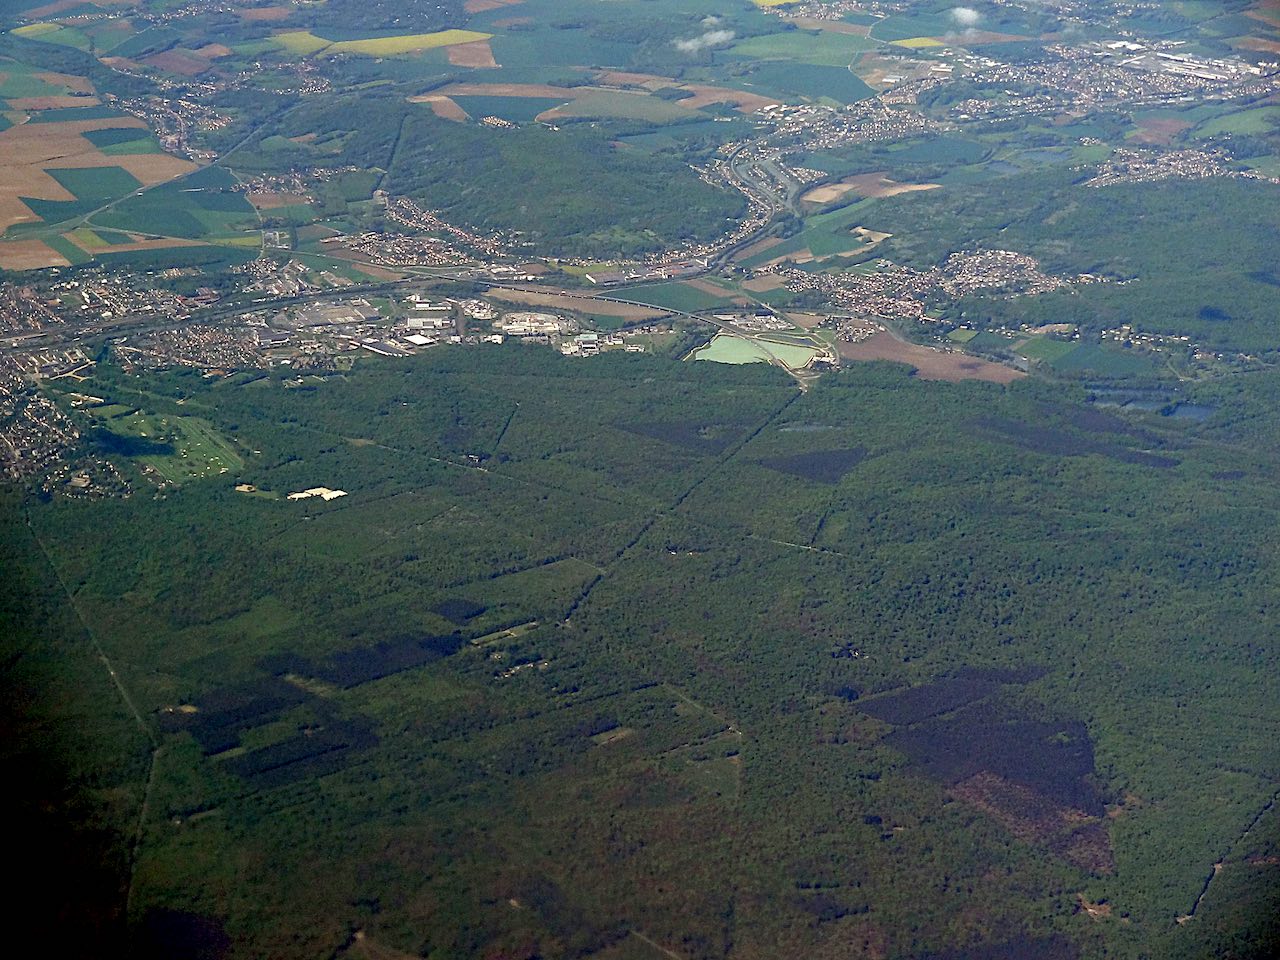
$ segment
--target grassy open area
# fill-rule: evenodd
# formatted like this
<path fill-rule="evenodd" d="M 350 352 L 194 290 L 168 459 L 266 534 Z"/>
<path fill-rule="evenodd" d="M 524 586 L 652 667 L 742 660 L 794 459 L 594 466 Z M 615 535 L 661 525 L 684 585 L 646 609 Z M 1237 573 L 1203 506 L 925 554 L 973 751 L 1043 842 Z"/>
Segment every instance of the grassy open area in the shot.
<path fill-rule="evenodd" d="M 244 462 L 242 457 L 211 423 L 197 417 L 150 414 L 116 404 L 88 408 L 89 413 L 103 422 L 105 430 L 100 439 L 107 448 L 131 457 L 142 466 L 153 470 L 165 480 L 175 483 L 218 476 L 241 467 Z"/>

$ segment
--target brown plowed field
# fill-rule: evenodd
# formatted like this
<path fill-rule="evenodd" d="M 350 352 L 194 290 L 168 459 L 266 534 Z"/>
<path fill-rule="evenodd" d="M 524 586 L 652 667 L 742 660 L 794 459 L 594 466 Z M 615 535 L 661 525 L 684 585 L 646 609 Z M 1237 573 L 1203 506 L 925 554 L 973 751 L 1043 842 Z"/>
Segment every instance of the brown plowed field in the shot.
<path fill-rule="evenodd" d="M 425 97 L 436 95 L 455 96 L 496 96 L 573 99 L 576 94 L 572 88 L 560 87 L 544 84 L 478 83 L 463 82 L 451 84 Z M 409 98 L 413 102 L 425 102 L 424 96 Z"/>
<path fill-rule="evenodd" d="M 904 363 L 914 368 L 917 376 L 922 379 L 954 382 L 971 379 L 1004 384 L 1023 378 L 1026 374 L 1015 369 L 960 353 L 952 353 L 901 341 L 886 332 L 880 332 L 859 343 L 839 343 L 838 354 L 847 360 L 862 361 L 881 360 Z"/>
<path fill-rule="evenodd" d="M 784 242 L 782 237 L 767 237 L 749 245 L 735 254 L 732 259 L 736 261 L 748 259 L 766 251 Z"/>
<path fill-rule="evenodd" d="M 270 191 L 268 192 L 251 192 L 246 195 L 246 199 L 257 209 L 271 209 L 307 203 L 310 198 L 302 194 Z"/>
<path fill-rule="evenodd" d="M 487 40 L 454 45 L 447 47 L 447 54 L 449 62 L 453 65 L 475 68 L 496 68 L 500 66 L 495 59 L 490 45 Z"/>
<path fill-rule="evenodd" d="M 95 89 L 87 77 L 77 76 L 53 72 L 42 72 L 34 74 L 36 78 L 56 86 L 61 86 L 72 93 L 89 95 L 94 93 Z"/>
<path fill-rule="evenodd" d="M 243 9 L 238 12 L 240 19 L 250 22 L 271 22 L 287 19 L 293 12 L 293 8 L 286 6 L 274 6 L 272 7 L 259 7 Z"/>
<path fill-rule="evenodd" d="M 1147 118 L 1138 122 L 1138 133 L 1132 138 L 1136 141 L 1158 145 L 1169 145 L 1177 134 L 1189 128 L 1192 124 L 1188 122 L 1174 118 Z"/>
<path fill-rule="evenodd" d="M 1280 53 L 1280 43 L 1256 37 L 1247 37 L 1231 41 L 1232 44 L 1238 48 L 1260 52 L 1271 53 Z"/>
<path fill-rule="evenodd" d="M 447 96 L 439 95 L 424 95 L 411 98 L 412 102 L 418 102 L 427 104 L 435 115 L 442 118 L 462 122 L 468 121 L 469 116 L 457 103 Z"/>
<path fill-rule="evenodd" d="M 6 101 L 11 109 L 26 111 L 35 111 L 68 108 L 97 106 L 101 103 L 97 97 L 70 94 L 72 95 L 53 95 L 18 98 L 10 98 Z"/>
<path fill-rule="evenodd" d="M 779 101 L 760 95 L 729 88 L 692 84 L 682 84 L 683 88 L 689 90 L 693 95 L 689 98 L 679 101 L 679 105 L 693 110 L 715 103 L 732 103 L 740 113 L 754 113 L 765 107 L 776 105 Z"/>
<path fill-rule="evenodd" d="M 4 178 L 0 178 L 0 234 L 12 224 L 38 219 L 21 200 L 22 196 L 50 200 L 75 200 L 73 196 L 45 171 L 49 168 L 86 168 L 112 166 L 122 167 L 146 185 L 159 183 L 195 169 L 195 165 L 185 160 L 165 154 L 106 156 L 80 134 L 103 128 L 135 127 L 145 132 L 146 124 L 137 118 L 121 117 L 36 124 L 25 123 L 0 131 L 0 155 L 6 166 Z"/>
<path fill-rule="evenodd" d="M 744 289 L 758 293 L 779 289 L 785 286 L 785 281 L 776 274 L 763 274 L 740 284 Z"/>
<path fill-rule="evenodd" d="M 69 265 L 69 261 L 40 240 L 30 239 L 16 241 L 0 242 L 0 268 L 8 270 L 26 270 Z"/>
<path fill-rule="evenodd" d="M 210 65 L 209 60 L 171 50 L 145 58 L 142 62 L 158 69 L 185 76 L 195 76 L 209 69 Z"/>
<path fill-rule="evenodd" d="M 27 19 L 34 20 L 44 19 L 80 5 L 79 0 L 58 0 L 52 3 L 26 11 L 24 15 Z"/>
<path fill-rule="evenodd" d="M 802 196 L 802 200 L 818 203 L 830 202 L 850 192 L 854 192 L 863 197 L 887 197 L 909 192 L 937 189 L 941 186 L 935 183 L 919 184 L 909 184 L 899 183 L 887 178 L 884 172 L 876 172 L 848 177 L 836 183 L 828 184 L 812 189 Z"/>
<path fill-rule="evenodd" d="M 467 13 L 474 14 L 517 5 L 524 0 L 466 0 L 463 10 Z"/>
<path fill-rule="evenodd" d="M 523 305 L 554 307 L 562 309 L 622 318 L 628 320 L 646 320 L 667 316 L 668 312 L 648 307 L 603 301 L 588 297 L 571 297 L 532 291 L 501 289 L 492 289 L 486 294 L 492 298 Z"/>

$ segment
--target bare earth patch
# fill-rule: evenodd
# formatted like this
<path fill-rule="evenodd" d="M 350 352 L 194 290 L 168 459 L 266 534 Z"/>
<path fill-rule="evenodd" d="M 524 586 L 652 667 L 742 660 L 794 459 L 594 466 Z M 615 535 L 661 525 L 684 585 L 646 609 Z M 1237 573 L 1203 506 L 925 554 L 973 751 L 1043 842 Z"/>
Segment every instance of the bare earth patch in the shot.
<path fill-rule="evenodd" d="M 838 351 L 841 358 L 857 361 L 883 360 L 907 364 L 915 369 L 916 375 L 922 379 L 954 382 L 971 379 L 1004 384 L 1023 378 L 1026 374 L 1015 369 L 960 353 L 953 353 L 901 341 L 885 331 L 857 343 L 840 343 Z"/>
<path fill-rule="evenodd" d="M 735 261 L 748 259 L 766 251 L 784 242 L 783 238 L 777 237 L 768 237 L 749 245 L 735 254 L 733 258 Z"/>
<path fill-rule="evenodd" d="M 679 82 L 671 78 L 648 74 L 623 71 L 604 70 L 595 74 L 594 80 L 604 86 L 629 87 L 641 87 L 650 91 L 670 86 L 682 86 Z"/>
<path fill-rule="evenodd" d="M 37 78 L 55 86 L 61 86 L 72 93 L 90 95 L 94 93 L 95 89 L 87 77 L 71 75 L 53 72 L 41 72 L 33 75 Z"/>
<path fill-rule="evenodd" d="M 871 25 L 854 24 L 842 21 L 832 21 L 806 17 L 787 18 L 798 27 L 804 30 L 815 30 L 864 37 L 870 36 Z"/>
<path fill-rule="evenodd" d="M 413 102 L 426 102 L 426 98 L 434 95 L 457 96 L 499 96 L 537 98 L 552 98 L 573 99 L 576 95 L 574 89 L 543 84 L 484 83 L 455 83 L 444 87 L 432 94 L 408 98 Z"/>
<path fill-rule="evenodd" d="M 82 95 L 70 94 L 68 95 L 53 95 L 18 98 L 10 98 L 6 101 L 11 109 L 27 111 L 37 111 L 68 108 L 97 106 L 101 102 L 97 97 Z"/>
<path fill-rule="evenodd" d="M 785 279 L 775 274 L 763 274 L 740 284 L 745 289 L 752 292 L 765 292 L 785 287 Z"/>
<path fill-rule="evenodd" d="M 731 295 L 725 289 L 708 280 L 700 278 L 693 279 L 682 281 L 683 285 L 693 288 L 717 297 L 723 297 Z"/>
<path fill-rule="evenodd" d="M 741 113 L 753 113 L 767 106 L 776 105 L 778 101 L 757 94 L 731 88 L 682 82 L 673 78 L 625 71 L 605 70 L 594 74 L 594 81 L 606 87 L 629 88 L 639 88 L 651 93 L 660 89 L 674 87 L 688 92 L 689 96 L 677 102 L 679 106 L 695 110 L 716 103 L 732 103 Z"/>
<path fill-rule="evenodd" d="M 802 312 L 789 312 L 784 315 L 789 321 L 804 330 L 811 330 L 815 329 L 825 320 L 825 316 L 821 314 Z"/>
<path fill-rule="evenodd" d="M 821 203 L 831 202 L 851 192 L 864 197 L 885 197 L 911 192 L 938 189 L 941 185 L 936 183 L 916 184 L 905 184 L 888 179 L 883 172 L 875 172 L 848 177 L 836 183 L 826 184 L 808 191 L 801 199 L 808 202 Z"/>
<path fill-rule="evenodd" d="M 605 301 L 590 297 L 572 297 L 525 290 L 491 289 L 487 295 L 493 298 L 519 304 L 553 307 L 621 318 L 627 320 L 646 320 L 668 316 L 667 312 L 650 307 Z"/>
<path fill-rule="evenodd" d="M 194 52 L 207 59 L 215 59 L 232 55 L 234 51 L 222 44 L 216 43 L 209 43 L 194 50 Z"/>
<path fill-rule="evenodd" d="M 447 47 L 448 61 L 453 65 L 474 68 L 496 68 L 500 66 L 494 57 L 490 44 L 487 40 L 454 45 Z"/>
<path fill-rule="evenodd" d="M 51 17 L 65 11 L 81 5 L 77 0 L 57 0 L 54 2 L 26 11 L 24 16 L 31 20 L 39 20 Z"/>
<path fill-rule="evenodd" d="M 1273 53 L 1280 53 L 1280 42 L 1272 41 L 1256 37 L 1246 37 L 1231 41 L 1233 45 L 1239 48 L 1258 52 Z"/>
<path fill-rule="evenodd" d="M 246 199 L 257 209 L 273 209 L 307 203 L 310 198 L 304 194 L 282 191 L 276 192 L 251 192 L 246 195 Z"/>
<path fill-rule="evenodd" d="M 764 96 L 728 88 L 693 84 L 683 84 L 684 89 L 691 91 L 692 96 L 678 102 L 680 106 L 695 109 L 717 103 L 732 103 L 739 112 L 748 114 L 756 112 L 766 107 L 776 105 L 778 101 Z"/>
<path fill-rule="evenodd" d="M 69 261 L 42 241 L 33 239 L 14 241 L 0 242 L 0 268 L 8 270 L 27 270 L 70 265 Z"/>
<path fill-rule="evenodd" d="M 956 37 L 948 37 L 938 38 L 948 43 L 957 43 L 961 46 L 998 43 L 1024 42 L 1032 38 L 1026 36 L 1005 34 L 993 32 L 972 30 L 966 30 L 962 36 Z"/>
<path fill-rule="evenodd" d="M 207 70 L 210 65 L 208 60 L 170 50 L 145 58 L 142 62 L 148 65 L 164 71 L 185 76 L 195 76 Z"/>
<path fill-rule="evenodd" d="M 239 18 L 248 22 L 272 22 L 287 19 L 293 12 L 293 8 L 288 6 L 274 6 L 272 7 L 260 7 L 241 9 L 238 13 Z"/>
<path fill-rule="evenodd" d="M 494 10 L 517 5 L 524 0 L 467 0 L 463 8 L 466 13 L 473 14 Z"/>
<path fill-rule="evenodd" d="M 1138 132 L 1133 136 L 1133 141 L 1165 146 L 1169 145 L 1177 134 L 1189 128 L 1192 124 L 1186 121 L 1175 118 L 1147 118 L 1139 121 Z"/>
<path fill-rule="evenodd" d="M 466 122 L 470 116 L 453 100 L 449 97 L 441 95 L 425 95 L 411 98 L 413 102 L 426 103 L 435 115 L 441 118 L 461 122 Z"/>
<path fill-rule="evenodd" d="M 1090 917 L 1096 920 L 1105 918 L 1111 915 L 1112 911 L 1112 907 L 1109 903 L 1101 902 L 1096 903 L 1089 900 L 1082 893 L 1078 895 L 1078 900 L 1081 911 Z"/>
<path fill-rule="evenodd" d="M 823 185 L 813 188 L 802 195 L 801 200 L 805 202 L 820 204 L 828 203 L 836 200 L 853 190 L 853 187 L 847 184 L 838 182 Z"/>
<path fill-rule="evenodd" d="M 106 56 L 99 58 L 101 63 L 114 69 L 121 71 L 141 71 L 143 68 L 141 64 L 137 62 L 124 57 L 114 56 Z"/>

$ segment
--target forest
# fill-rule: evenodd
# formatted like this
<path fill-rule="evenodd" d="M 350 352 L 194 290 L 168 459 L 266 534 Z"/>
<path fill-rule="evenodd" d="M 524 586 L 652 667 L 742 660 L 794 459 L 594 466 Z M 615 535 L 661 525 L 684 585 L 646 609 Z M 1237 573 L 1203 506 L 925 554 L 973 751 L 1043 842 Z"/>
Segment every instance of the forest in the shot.
<path fill-rule="evenodd" d="M 1276 618 L 1275 471 L 1279 379 L 1266 373 L 1202 388 L 1196 399 L 1217 409 L 1205 422 L 1101 411 L 1073 386 L 926 383 L 881 363 L 846 368 L 801 394 L 781 372 L 610 353 L 588 363 L 505 345 L 370 363 L 300 390 L 286 373 L 209 379 L 187 371 L 126 374 L 107 359 L 79 390 L 152 413 L 203 417 L 244 456 L 242 472 L 151 493 L 140 475 L 133 498 L 95 502 L 4 496 L 6 652 L 46 694 L 10 698 L 13 758 L 53 743 L 76 762 L 30 775 L 66 801 L 41 812 L 49 834 L 90 810 L 107 875 L 82 872 L 94 910 L 48 930 L 53 944 L 96 930 L 148 951 L 207 949 L 222 957 L 352 955 L 354 940 L 423 956 L 615 957 L 656 943 L 688 958 L 803 956 L 1008 957 L 1265 957 L 1274 940 L 1274 843 Z M 339 501 L 288 501 L 284 495 L 319 483 L 348 492 Z M 54 858 L 72 868 L 90 847 L 68 835 Z"/>

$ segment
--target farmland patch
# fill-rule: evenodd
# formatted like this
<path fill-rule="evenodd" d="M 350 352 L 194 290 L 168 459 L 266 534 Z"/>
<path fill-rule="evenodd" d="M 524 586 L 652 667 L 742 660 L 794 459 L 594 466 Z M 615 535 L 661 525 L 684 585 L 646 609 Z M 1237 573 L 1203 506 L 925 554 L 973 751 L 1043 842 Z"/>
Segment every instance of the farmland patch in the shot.
<path fill-rule="evenodd" d="M 500 66 L 494 57 L 492 49 L 487 39 L 449 46 L 447 50 L 448 61 L 453 65 L 474 68 L 496 68 Z"/>
<path fill-rule="evenodd" d="M 70 260 L 41 240 L 28 239 L 12 241 L 0 241 L 0 269 L 17 271 L 66 266 Z"/>
<path fill-rule="evenodd" d="M 886 332 L 879 332 L 857 343 L 841 343 L 838 348 L 839 355 L 845 359 L 857 361 L 882 360 L 907 364 L 913 368 L 916 376 L 926 380 L 958 381 L 971 379 L 1006 384 L 1026 376 L 1022 371 L 961 353 L 949 352 L 901 341 Z"/>

